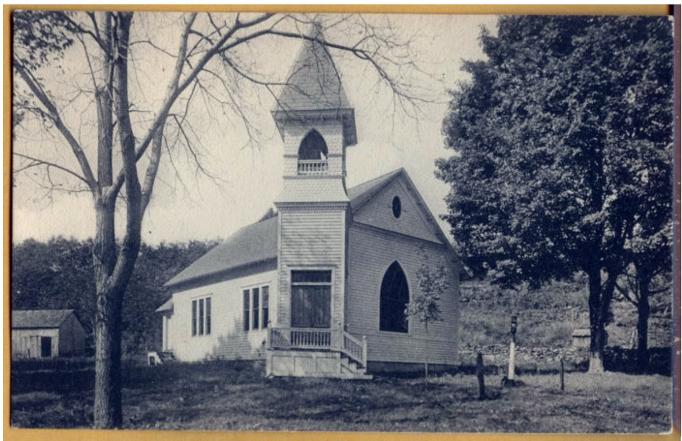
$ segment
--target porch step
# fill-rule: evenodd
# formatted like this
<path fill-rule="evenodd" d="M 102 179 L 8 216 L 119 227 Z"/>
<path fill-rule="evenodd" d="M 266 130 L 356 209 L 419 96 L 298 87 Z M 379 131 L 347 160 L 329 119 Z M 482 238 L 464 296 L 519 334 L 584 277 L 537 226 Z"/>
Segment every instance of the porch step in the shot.
<path fill-rule="evenodd" d="M 266 354 L 266 372 L 268 376 L 284 376 L 330 378 L 368 380 L 372 380 L 372 376 L 367 374 L 365 369 L 338 351 L 329 350 L 321 351 L 299 350 L 287 350 L 267 349 Z"/>

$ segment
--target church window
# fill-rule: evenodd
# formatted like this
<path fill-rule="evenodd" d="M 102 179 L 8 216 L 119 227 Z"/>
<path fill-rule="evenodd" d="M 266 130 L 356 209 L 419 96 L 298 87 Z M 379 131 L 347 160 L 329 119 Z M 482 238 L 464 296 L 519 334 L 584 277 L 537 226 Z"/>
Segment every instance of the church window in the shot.
<path fill-rule="evenodd" d="M 327 270 L 323 271 L 304 270 L 300 271 L 291 271 L 292 281 L 291 287 L 292 289 L 292 326 L 304 328 L 329 328 L 331 319 L 331 271 Z"/>
<path fill-rule="evenodd" d="M 204 297 L 206 298 L 193 299 L 191 303 L 192 321 L 192 336 L 203 335 L 210 335 L 211 331 L 211 297 Z"/>
<path fill-rule="evenodd" d="M 395 196 L 392 201 L 392 211 L 395 218 L 399 218 L 401 214 L 402 209 L 401 205 L 401 201 L 399 197 Z"/>
<path fill-rule="evenodd" d="M 328 149 L 325 141 L 320 133 L 313 129 L 304 137 L 299 147 L 298 156 L 298 175 L 315 174 L 323 174 L 327 172 L 328 168 Z"/>
<path fill-rule="evenodd" d="M 409 300 L 409 290 L 406 277 L 401 267 L 397 262 L 393 262 L 384 275 L 381 286 L 380 297 L 380 330 L 387 331 L 408 333 L 408 321 L 405 310 Z"/>

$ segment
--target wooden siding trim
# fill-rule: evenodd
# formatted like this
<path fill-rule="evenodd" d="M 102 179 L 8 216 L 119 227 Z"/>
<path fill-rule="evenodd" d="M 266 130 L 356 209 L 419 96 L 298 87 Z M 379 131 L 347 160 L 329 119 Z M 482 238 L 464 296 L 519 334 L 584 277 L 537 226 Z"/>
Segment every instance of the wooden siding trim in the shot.
<path fill-rule="evenodd" d="M 368 361 L 421 363 L 428 358 L 430 363 L 456 363 L 461 309 L 459 305 L 459 273 L 448 249 L 445 245 L 407 236 L 403 237 L 388 234 L 379 229 L 363 228 L 354 223 L 349 230 L 349 268 L 348 295 L 346 299 L 348 332 L 368 338 Z M 427 331 L 421 322 L 413 318 L 408 325 L 408 333 L 402 333 L 380 330 L 380 285 L 386 270 L 394 261 L 398 261 L 405 273 L 412 299 L 418 288 L 415 277 L 421 262 L 416 253 L 420 246 L 426 247 L 427 252 L 435 258 L 433 265 L 440 259 L 445 259 L 450 267 L 448 278 L 451 283 L 451 288 L 448 294 L 441 299 L 441 306 L 444 316 L 444 321 L 430 324 Z"/>
<path fill-rule="evenodd" d="M 408 174 L 403 171 L 404 178 L 407 184 L 407 190 L 411 192 L 417 200 L 417 203 L 424 212 L 428 220 L 435 228 L 437 233 L 441 238 L 441 239 L 448 248 L 457 262 L 460 272 L 463 264 L 459 255 L 445 233 L 437 222 L 435 217 L 431 211 Z"/>
<path fill-rule="evenodd" d="M 362 228 L 374 232 L 378 234 L 385 234 L 394 236 L 398 238 L 406 239 L 411 240 L 417 242 L 426 242 L 438 246 L 445 248 L 448 247 L 443 243 L 434 241 L 424 238 L 418 237 L 395 231 L 383 228 L 373 225 L 357 221 L 353 221 L 352 226 Z"/>
<path fill-rule="evenodd" d="M 303 201 L 299 202 L 278 202 L 274 203 L 280 208 L 296 208 L 297 210 L 310 212 L 329 211 L 343 209 L 347 208 L 350 203 L 346 201 L 342 202 L 306 202 Z"/>

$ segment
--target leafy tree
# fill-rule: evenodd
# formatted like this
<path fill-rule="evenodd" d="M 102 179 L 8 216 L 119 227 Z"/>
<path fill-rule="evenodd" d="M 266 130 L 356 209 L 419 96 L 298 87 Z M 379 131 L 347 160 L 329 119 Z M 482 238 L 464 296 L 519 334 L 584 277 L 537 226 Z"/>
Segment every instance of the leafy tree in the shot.
<path fill-rule="evenodd" d="M 13 108 L 23 124 L 29 116 L 42 124 L 43 131 L 54 134 L 56 154 L 46 151 L 13 151 L 16 172 L 32 169 L 44 170 L 49 190 L 85 191 L 91 195 L 96 218 L 92 251 L 95 280 L 95 378 L 94 426 L 100 428 L 118 427 L 121 423 L 121 346 L 124 294 L 132 276 L 142 244 L 141 233 L 143 220 L 151 199 L 160 165 L 176 145 L 195 161 L 198 172 L 207 172 L 197 156 L 195 139 L 190 139 L 192 104 L 199 97 L 204 99 L 202 113 L 207 111 L 207 101 L 217 104 L 223 113 L 237 118 L 250 135 L 254 125 L 244 112 L 249 94 L 243 92 L 248 86 L 259 87 L 271 94 L 286 83 L 257 71 L 255 61 L 263 56 L 256 43 L 275 45 L 280 41 L 295 39 L 314 40 L 331 50 L 342 51 L 367 64 L 401 105 L 409 106 L 417 101 L 403 74 L 413 63 L 408 44 L 388 27 L 375 28 L 360 16 L 348 16 L 321 21 L 324 28 L 337 27 L 347 41 L 337 42 L 304 33 L 314 20 L 304 15 L 260 13 L 246 14 L 185 14 L 165 15 L 173 21 L 157 27 L 154 22 L 165 18 L 152 14 L 139 16 L 131 12 L 49 12 L 28 10 L 13 12 L 14 45 L 12 66 L 14 75 Z M 50 87 L 49 79 L 59 72 L 60 63 L 66 60 L 71 68 L 84 67 L 72 80 L 79 83 L 74 98 Z M 136 65 L 153 54 L 161 58 L 145 71 L 145 78 L 153 78 L 166 87 L 164 95 L 155 101 L 146 97 L 146 85 L 136 83 Z M 92 122 L 93 133 L 83 133 L 72 124 L 74 109 L 81 112 L 95 102 L 96 116 Z M 176 50 L 165 49 L 170 34 L 177 38 Z M 70 179 L 67 184 L 55 181 L 54 174 Z"/>
<path fill-rule="evenodd" d="M 57 237 L 45 242 L 27 240 L 15 245 L 12 251 L 11 301 L 13 310 L 22 309 L 74 309 L 91 340 L 94 341 L 95 286 L 93 277 L 92 240 L 81 241 Z M 123 354 L 133 356 L 159 346 L 161 323 L 154 310 L 170 297 L 163 284 L 178 272 L 214 246 L 215 242 L 192 241 L 188 243 L 174 244 L 161 244 L 157 246 L 142 245 L 137 265 L 125 294 L 122 328 Z"/>
<path fill-rule="evenodd" d="M 437 162 L 437 175 L 453 187 L 447 198 L 449 212 L 445 219 L 449 222 L 468 266 L 477 274 L 490 274 L 494 281 L 506 288 L 528 282 L 532 288 L 551 280 L 569 277 L 578 270 L 587 276 L 591 340 L 590 372 L 603 372 L 603 352 L 607 322 L 616 283 L 629 262 L 626 251 L 645 211 L 656 205 L 669 203 L 672 138 L 672 28 L 667 17 L 570 17 L 530 16 L 499 18 L 497 36 L 483 30 L 480 41 L 488 60 L 463 64 L 472 79 L 455 87 L 443 128 L 447 146 L 458 154 Z"/>
<path fill-rule="evenodd" d="M 91 241 L 80 241 L 57 237 L 45 242 L 27 240 L 13 247 L 12 251 L 11 278 L 11 299 L 12 309 L 74 309 L 87 333 L 91 333 L 94 328 L 94 296 L 89 294 L 94 293 L 94 282 L 92 270 Z"/>
<path fill-rule="evenodd" d="M 448 290 L 450 286 L 447 276 L 448 274 L 444 263 L 442 262 L 433 267 L 430 263 L 428 255 L 424 249 L 421 249 L 421 263 L 416 275 L 419 288 L 411 297 L 409 302 L 406 307 L 405 311 L 406 317 L 413 317 L 423 324 L 427 333 L 429 323 L 443 320 L 440 305 L 440 301 L 442 297 Z M 425 378 L 428 377 L 428 358 L 425 362 Z"/>

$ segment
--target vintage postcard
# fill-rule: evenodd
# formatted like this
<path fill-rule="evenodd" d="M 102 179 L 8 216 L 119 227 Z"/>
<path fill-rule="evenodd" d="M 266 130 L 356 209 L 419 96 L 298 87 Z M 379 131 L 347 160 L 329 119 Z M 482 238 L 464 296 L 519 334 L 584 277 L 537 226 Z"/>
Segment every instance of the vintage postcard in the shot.
<path fill-rule="evenodd" d="M 11 119 L 11 238 L 6 350 L 9 373 L 9 427 L 17 437 L 26 429 L 129 429 L 163 437 L 163 431 L 268 431 L 494 433 L 669 433 L 675 424 L 673 385 L 680 362 L 673 349 L 679 310 L 679 274 L 673 270 L 674 228 L 675 154 L 679 165 L 679 138 L 675 140 L 674 17 L 665 13 L 597 15 L 410 13 L 341 10 L 315 11 L 247 7 L 143 10 L 85 6 L 78 9 L 14 8 L 6 13 L 10 54 L 6 53 Z"/>

